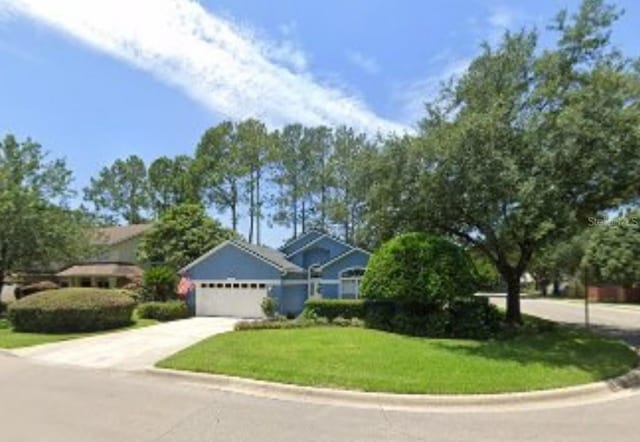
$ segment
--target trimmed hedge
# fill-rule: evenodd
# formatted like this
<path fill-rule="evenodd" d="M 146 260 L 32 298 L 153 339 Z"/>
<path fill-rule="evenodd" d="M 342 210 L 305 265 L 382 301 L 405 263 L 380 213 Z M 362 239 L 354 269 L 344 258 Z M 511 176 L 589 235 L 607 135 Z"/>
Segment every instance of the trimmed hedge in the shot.
<path fill-rule="evenodd" d="M 147 319 L 154 319 L 160 321 L 169 321 L 187 318 L 189 315 L 188 309 L 186 303 L 182 301 L 168 301 L 166 302 L 150 302 L 139 304 L 137 308 L 137 312 L 139 317 Z"/>
<path fill-rule="evenodd" d="M 305 302 L 305 308 L 303 312 L 303 316 L 308 317 L 322 317 L 326 318 L 330 321 L 332 321 L 337 317 L 341 317 L 347 319 L 364 317 L 364 300 L 358 300 L 324 299 L 310 299 Z"/>
<path fill-rule="evenodd" d="M 132 314 L 136 304 L 134 300 L 123 291 L 117 290 L 90 288 L 66 288 L 41 292 L 13 302 L 8 308 L 8 318 L 13 327 L 17 331 L 54 333 L 59 332 L 83 332 L 110 329 L 129 325 L 132 321 Z"/>
<path fill-rule="evenodd" d="M 307 319 L 326 318 L 327 322 L 338 325 L 355 318 L 363 320 L 366 327 L 403 334 L 422 337 L 484 339 L 497 335 L 502 329 L 502 316 L 494 305 L 490 304 L 488 299 L 480 296 L 454 300 L 444 307 L 438 303 L 430 303 L 415 301 L 377 300 L 362 300 L 312 299 L 307 301 L 302 316 Z M 263 327 L 256 325 L 256 328 L 281 328 L 280 326 L 270 324 Z"/>

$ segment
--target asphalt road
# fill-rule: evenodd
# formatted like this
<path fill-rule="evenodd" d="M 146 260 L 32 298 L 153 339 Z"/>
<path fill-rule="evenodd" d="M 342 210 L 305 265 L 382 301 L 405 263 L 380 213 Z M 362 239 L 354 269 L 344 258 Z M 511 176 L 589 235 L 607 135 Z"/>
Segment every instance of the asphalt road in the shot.
<path fill-rule="evenodd" d="M 640 305 L 626 305 L 589 303 L 589 325 L 596 331 L 606 333 L 624 339 L 631 344 L 640 347 Z M 522 299 L 521 304 L 522 312 L 557 321 L 580 325 L 585 325 L 585 308 L 583 302 L 575 300 L 547 299 L 540 298 L 536 299 Z M 492 297 L 492 302 L 504 307 L 505 297 Z"/>
<path fill-rule="evenodd" d="M 611 401 L 549 409 L 524 409 L 517 407 L 505 411 L 409 413 L 362 409 L 274 400 L 217 391 L 200 385 L 129 372 L 46 365 L 0 353 L 0 440 L 10 442 L 44 441 L 48 442 L 155 441 L 442 441 L 513 441 L 638 442 L 640 433 L 640 392 Z M 525 310 L 544 309 L 547 315 L 559 314 L 567 320 L 578 319 L 580 305 L 551 304 L 547 301 L 526 301 Z M 604 308 L 602 322 L 612 320 L 617 328 L 633 327 L 640 313 L 624 313 Z"/>

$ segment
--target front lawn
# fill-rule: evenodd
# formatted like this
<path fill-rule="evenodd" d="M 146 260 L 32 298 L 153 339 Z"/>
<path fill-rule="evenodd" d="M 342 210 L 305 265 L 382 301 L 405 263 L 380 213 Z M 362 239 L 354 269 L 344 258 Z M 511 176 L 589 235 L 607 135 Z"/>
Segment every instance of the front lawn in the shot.
<path fill-rule="evenodd" d="M 13 331 L 7 319 L 0 318 L 0 348 L 8 349 L 43 344 L 96 335 L 103 333 L 114 332 L 144 327 L 157 324 L 159 321 L 148 319 L 139 319 L 134 313 L 134 323 L 127 327 L 110 330 L 105 330 L 97 332 L 81 333 L 39 333 L 17 332 Z"/>
<path fill-rule="evenodd" d="M 294 384 L 396 393 L 495 393 L 547 389 L 592 382 L 623 374 L 636 364 L 637 356 L 629 347 L 616 341 L 569 329 L 562 329 L 552 332 L 524 335 L 508 340 L 482 341 L 415 338 L 362 328 L 318 327 L 318 328 L 229 332 L 206 339 L 160 362 L 158 367 L 214 373 Z"/>

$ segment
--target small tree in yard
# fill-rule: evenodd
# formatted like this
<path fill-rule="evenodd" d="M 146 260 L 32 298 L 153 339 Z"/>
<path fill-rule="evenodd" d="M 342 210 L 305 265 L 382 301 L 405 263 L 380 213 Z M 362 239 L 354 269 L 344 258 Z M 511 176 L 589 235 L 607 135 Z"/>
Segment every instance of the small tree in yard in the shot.
<path fill-rule="evenodd" d="M 8 135 L 0 143 L 0 292 L 6 275 L 12 272 L 49 269 L 53 266 L 75 261 L 89 253 L 89 219 L 84 213 L 68 209 L 63 204 L 72 193 L 70 189 L 71 173 L 62 160 L 48 161 L 40 145 L 28 139 L 23 142 L 18 142 L 13 135 Z"/>
<path fill-rule="evenodd" d="M 381 246 L 370 258 L 362 283 L 362 297 L 372 299 L 417 302 L 443 306 L 459 298 L 469 298 L 474 294 L 476 287 L 476 277 L 472 262 L 463 249 L 445 239 L 418 233 L 411 233 L 398 236 Z"/>
<path fill-rule="evenodd" d="M 159 301 L 163 302 L 177 298 L 176 289 L 178 281 L 178 276 L 175 270 L 171 268 L 163 266 L 159 266 L 150 268 L 144 272 L 143 277 L 142 291 L 141 294 L 144 301 Z"/>
<path fill-rule="evenodd" d="M 640 284 L 640 212 L 636 211 L 620 217 L 611 222 L 596 226 L 589 240 L 583 264 L 589 271 L 589 277 L 596 282 L 618 284 L 627 288 Z"/>
<path fill-rule="evenodd" d="M 371 198 L 384 211 L 375 215 L 398 229 L 417 231 L 435 230 L 458 238 L 472 244 L 493 262 L 507 284 L 507 321 L 521 323 L 520 300 L 520 280 L 534 254 L 545 246 L 572 236 L 577 226 L 586 225 L 589 218 L 637 197 L 640 160 L 640 63 L 626 58 L 609 43 L 610 28 L 619 16 L 618 10 L 598 0 L 586 0 L 570 20 L 565 12 L 559 14 L 553 27 L 560 35 L 555 48 L 539 50 L 537 32 L 506 33 L 498 47 L 484 46 L 482 54 L 472 62 L 467 72 L 444 89 L 441 99 L 430 105 L 417 140 L 407 146 L 411 167 L 420 169 L 417 176 L 386 200 L 377 201 L 375 192 Z"/>
<path fill-rule="evenodd" d="M 224 241 L 233 237 L 233 232 L 221 226 L 219 222 L 209 217 L 201 205 L 185 204 L 168 209 L 154 225 L 144 236 L 139 247 L 139 257 L 142 261 L 155 265 L 165 265 L 171 268 L 174 272 L 188 264 L 212 248 Z"/>

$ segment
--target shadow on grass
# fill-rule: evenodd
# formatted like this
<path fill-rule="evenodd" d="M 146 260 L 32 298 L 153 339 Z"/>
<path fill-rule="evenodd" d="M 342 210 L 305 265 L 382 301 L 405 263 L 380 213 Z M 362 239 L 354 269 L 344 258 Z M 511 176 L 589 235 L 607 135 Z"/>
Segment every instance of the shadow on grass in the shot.
<path fill-rule="evenodd" d="M 624 344 L 586 332 L 575 327 L 561 326 L 555 331 L 535 333 L 528 333 L 510 338 L 491 340 L 481 343 L 477 346 L 470 346 L 452 341 L 441 341 L 433 344 L 449 352 L 469 356 L 504 361 L 512 361 L 522 365 L 543 364 L 550 367 L 565 368 L 575 368 L 589 373 L 596 379 L 609 379 L 624 374 L 631 368 L 635 367 L 639 357 Z M 632 387 L 636 388 L 640 386 L 640 378 L 623 384 L 617 383 L 611 387 L 627 388 Z"/>

